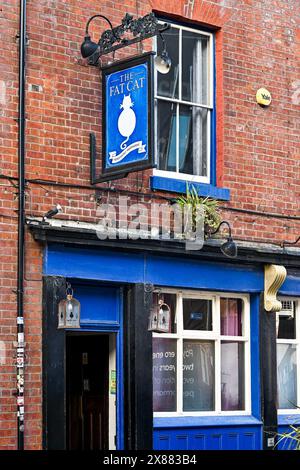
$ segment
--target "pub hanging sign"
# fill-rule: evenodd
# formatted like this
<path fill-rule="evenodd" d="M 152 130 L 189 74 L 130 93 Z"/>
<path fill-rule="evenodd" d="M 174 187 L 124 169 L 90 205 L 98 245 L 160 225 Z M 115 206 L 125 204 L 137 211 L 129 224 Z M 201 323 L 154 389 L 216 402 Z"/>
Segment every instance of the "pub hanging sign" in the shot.
<path fill-rule="evenodd" d="M 142 170 L 154 167 L 152 157 L 153 145 L 153 52 L 115 63 L 113 65 L 102 68 L 103 125 L 102 132 L 102 174 L 98 178 L 96 174 L 96 165 L 94 165 L 94 175 L 93 182 L 106 181 L 126 176 L 130 172 Z"/>

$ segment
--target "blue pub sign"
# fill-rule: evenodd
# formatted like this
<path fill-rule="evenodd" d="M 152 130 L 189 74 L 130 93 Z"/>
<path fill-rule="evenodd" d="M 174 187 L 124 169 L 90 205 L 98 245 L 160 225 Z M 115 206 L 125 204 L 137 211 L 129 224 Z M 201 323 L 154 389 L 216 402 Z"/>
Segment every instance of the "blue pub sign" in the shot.
<path fill-rule="evenodd" d="M 103 69 L 103 114 L 104 118 L 103 129 L 102 174 L 101 181 L 124 177 L 130 172 L 152 168 L 153 134 L 153 53 L 147 53 L 137 57 L 116 63 Z"/>

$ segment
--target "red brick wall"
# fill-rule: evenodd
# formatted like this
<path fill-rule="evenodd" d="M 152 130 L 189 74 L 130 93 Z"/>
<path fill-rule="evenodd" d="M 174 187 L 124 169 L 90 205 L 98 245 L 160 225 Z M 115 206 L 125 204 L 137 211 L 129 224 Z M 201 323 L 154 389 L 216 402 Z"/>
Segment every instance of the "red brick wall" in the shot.
<path fill-rule="evenodd" d="M 96 221 L 95 191 L 89 187 L 89 132 L 95 132 L 100 151 L 101 121 L 101 91 L 99 69 L 82 66 L 79 50 L 86 21 L 91 15 L 101 12 L 117 25 L 126 11 L 141 16 L 153 10 L 167 14 L 183 21 L 208 25 L 219 29 L 216 33 L 217 102 L 218 110 L 217 121 L 218 185 L 231 188 L 231 200 L 224 210 L 224 217 L 232 223 L 234 236 L 242 239 L 275 242 L 294 240 L 300 231 L 300 193 L 299 131 L 296 127 L 299 121 L 300 85 L 296 59 L 300 38 L 296 28 L 299 9 L 297 0 L 277 0 L 169 1 L 163 0 L 123 1 L 29 0 L 28 5 L 27 127 L 26 179 L 40 179 L 81 185 L 87 188 L 67 188 L 29 182 L 26 189 L 26 215 L 41 215 L 58 202 L 64 207 L 63 219 Z M 15 36 L 18 31 L 19 1 L 3 0 L 0 9 L 1 58 L 0 63 L 0 140 L 1 150 L 0 171 L 0 218 L 1 239 L 0 250 L 0 339 L 6 343 L 6 363 L 0 366 L 0 449 L 16 448 L 16 400 L 13 394 L 16 388 L 12 341 L 16 340 L 16 271 L 17 209 L 16 188 L 4 176 L 17 177 L 18 47 Z M 42 250 L 27 233 L 26 245 L 25 317 L 27 350 L 26 385 L 26 449 L 41 448 L 41 292 Z M 111 186 L 119 189 L 149 193 L 149 171 L 132 174 L 125 179 L 113 182 Z M 263 86 L 268 87 L 274 101 L 268 109 L 259 108 L 255 100 L 256 90 Z M 93 22 L 91 30 L 97 35 L 107 26 L 101 20 Z M 141 49 L 135 45 L 126 51 L 118 52 L 116 58 L 138 53 Z M 31 91 L 30 85 L 39 85 L 39 91 Z M 232 210 L 232 208 L 251 211 L 247 213 Z M 104 183 L 99 188 L 107 188 L 110 184 Z M 103 190 L 102 202 L 108 193 Z"/>

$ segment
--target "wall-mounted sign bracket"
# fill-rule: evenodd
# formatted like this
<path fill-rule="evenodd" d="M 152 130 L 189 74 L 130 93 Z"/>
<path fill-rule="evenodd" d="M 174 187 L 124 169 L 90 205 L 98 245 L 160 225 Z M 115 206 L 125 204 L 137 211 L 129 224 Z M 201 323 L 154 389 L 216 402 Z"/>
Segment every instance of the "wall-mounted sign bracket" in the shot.
<path fill-rule="evenodd" d="M 105 54 L 113 53 L 117 50 L 126 47 L 157 35 L 161 35 L 165 31 L 170 28 L 170 25 L 165 23 L 164 25 L 159 24 L 158 19 L 152 12 L 142 17 L 134 19 L 132 15 L 126 13 L 120 25 L 113 27 L 112 24 L 108 18 L 101 14 L 93 15 L 87 22 L 84 42 L 82 43 L 81 50 L 82 56 L 87 59 L 89 65 L 97 66 L 99 63 L 99 58 Z M 89 33 L 89 25 L 94 18 L 102 18 L 109 24 L 110 28 L 104 31 L 99 39 L 98 43 L 92 42 Z"/>

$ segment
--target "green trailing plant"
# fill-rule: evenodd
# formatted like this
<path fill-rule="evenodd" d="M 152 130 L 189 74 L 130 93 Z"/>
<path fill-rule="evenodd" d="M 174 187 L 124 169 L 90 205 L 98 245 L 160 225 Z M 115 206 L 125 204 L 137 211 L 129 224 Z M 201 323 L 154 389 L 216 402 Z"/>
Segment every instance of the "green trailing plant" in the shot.
<path fill-rule="evenodd" d="M 204 215 L 204 227 L 206 233 L 212 232 L 218 228 L 221 221 L 221 217 L 218 210 L 218 201 L 214 199 L 208 197 L 204 198 L 199 196 L 195 187 L 187 184 L 186 189 L 186 195 L 178 197 L 176 201 L 183 209 L 187 207 L 192 211 L 192 220 L 195 225 L 198 222 L 202 216 L 201 210 L 200 212 L 198 207 L 202 206 Z"/>
<path fill-rule="evenodd" d="M 295 424 L 293 425 L 289 425 L 289 429 L 291 430 L 285 433 L 278 433 L 276 434 L 277 438 L 277 441 L 274 447 L 275 448 L 279 446 L 281 443 L 282 447 L 281 446 L 282 450 L 300 450 L 300 427 Z M 295 403 L 290 402 L 292 406 L 297 408 L 300 409 L 299 405 L 298 407 Z"/>
<path fill-rule="evenodd" d="M 285 433 L 277 433 L 277 441 L 275 447 L 275 448 L 279 446 L 280 442 L 282 445 L 282 450 L 300 450 L 300 427 L 295 426 L 293 425 L 289 425 L 290 431 Z"/>

